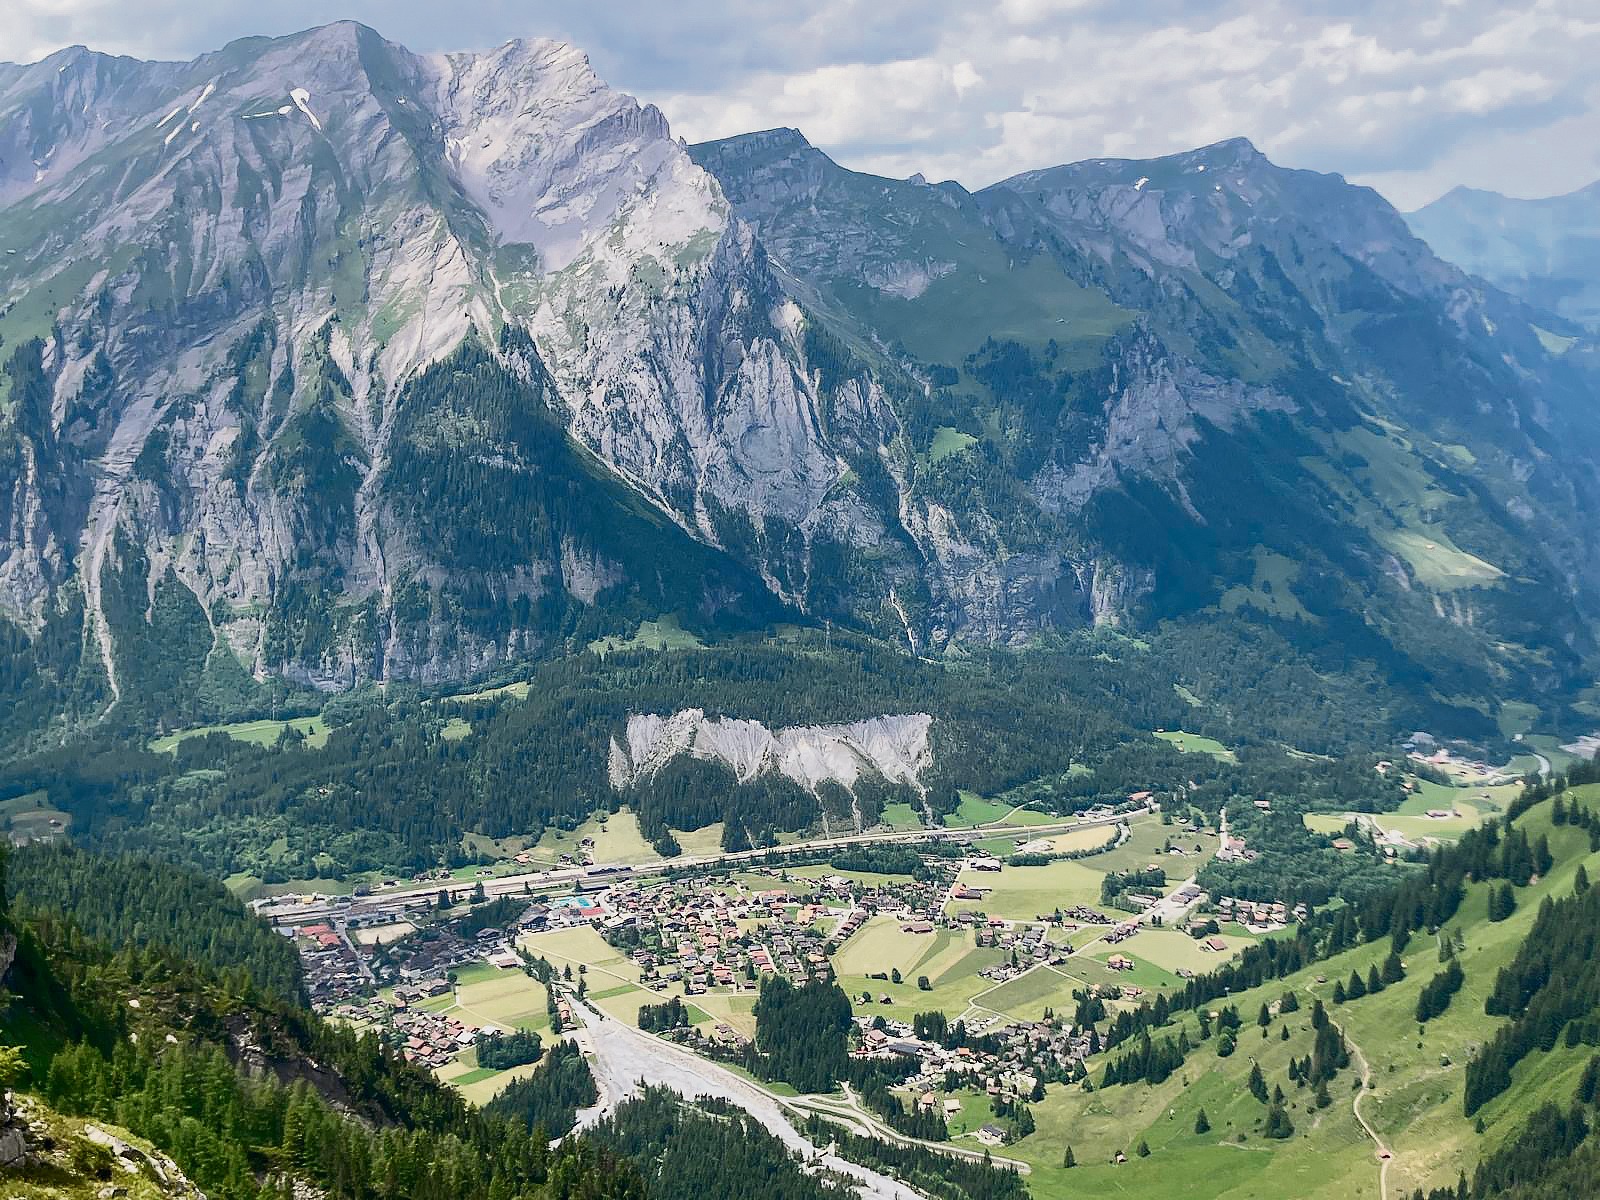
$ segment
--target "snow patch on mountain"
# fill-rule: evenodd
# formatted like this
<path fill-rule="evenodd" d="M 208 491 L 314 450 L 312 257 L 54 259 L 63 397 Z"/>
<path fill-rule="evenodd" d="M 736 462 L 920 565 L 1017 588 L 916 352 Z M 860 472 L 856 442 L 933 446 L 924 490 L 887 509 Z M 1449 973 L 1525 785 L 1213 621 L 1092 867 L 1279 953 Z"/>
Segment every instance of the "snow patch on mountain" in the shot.
<path fill-rule="evenodd" d="M 861 775 L 872 772 L 891 782 L 906 783 L 921 790 L 921 776 L 933 763 L 929 737 L 932 719 L 928 714 L 886 715 L 848 724 L 787 727 L 772 731 L 759 721 L 709 716 L 696 707 L 669 715 L 636 714 L 629 717 L 624 743 L 612 738 L 608 758 L 608 777 L 618 792 L 653 775 L 682 755 L 726 764 L 741 783 L 776 771 L 814 792 L 827 780 L 852 791 Z"/>

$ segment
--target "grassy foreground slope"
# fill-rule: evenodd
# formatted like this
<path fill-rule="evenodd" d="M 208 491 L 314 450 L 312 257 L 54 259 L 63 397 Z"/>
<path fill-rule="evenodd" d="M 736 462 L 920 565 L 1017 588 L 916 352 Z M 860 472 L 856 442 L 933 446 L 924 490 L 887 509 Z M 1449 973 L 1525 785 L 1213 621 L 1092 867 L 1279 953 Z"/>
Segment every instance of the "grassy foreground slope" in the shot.
<path fill-rule="evenodd" d="M 1547 1099 L 1566 1106 L 1594 1049 L 1582 1046 L 1534 1052 L 1514 1069 L 1512 1088 L 1483 1106 L 1483 1132 L 1462 1112 L 1465 1062 L 1506 1019 L 1485 1015 L 1484 1002 L 1499 969 L 1509 963 L 1528 934 L 1543 898 L 1570 895 L 1580 863 L 1592 877 L 1600 866 L 1583 830 L 1552 825 L 1548 800 L 1533 807 L 1516 822 L 1532 838 L 1547 834 L 1557 862 L 1547 876 L 1517 890 L 1517 910 L 1498 924 L 1488 918 L 1488 883 L 1470 884 L 1460 910 L 1440 934 L 1460 932 L 1465 983 L 1445 1013 L 1419 1029 L 1415 1016 L 1418 994 L 1441 968 L 1437 938 L 1419 932 L 1404 950 L 1406 979 L 1358 1000 L 1332 1004 L 1334 985 L 1381 964 L 1391 948 L 1387 939 L 1352 949 L 1297 973 L 1229 998 L 1243 1020 L 1235 1053 L 1218 1058 L 1216 1037 L 1203 1041 L 1193 1012 L 1156 1038 L 1185 1031 L 1195 1048 L 1165 1083 L 1099 1087 L 1105 1062 L 1119 1057 L 1125 1046 L 1098 1057 L 1091 1069 L 1092 1092 L 1068 1085 L 1033 1106 L 1037 1131 L 1006 1151 L 1033 1164 L 1028 1187 L 1040 1200 L 1103 1193 L 1135 1198 L 1244 1200 L 1288 1196 L 1317 1200 L 1380 1195 L 1378 1149 L 1357 1120 L 1353 1102 L 1391 1152 L 1387 1196 L 1409 1196 L 1416 1189 L 1452 1186 L 1482 1158 L 1521 1134 L 1529 1114 Z M 1329 1086 L 1329 1106 L 1317 1109 L 1310 1090 L 1288 1079 L 1288 1061 L 1311 1053 L 1311 1008 L 1319 996 L 1349 1041 L 1352 1061 Z M 1251 1095 L 1246 1082 L 1258 1063 L 1268 1090 L 1281 1086 L 1294 1133 L 1281 1141 L 1262 1135 L 1268 1106 Z M 1275 1005 L 1287 990 L 1297 995 L 1299 1011 L 1272 1017 L 1264 1038 L 1255 1021 L 1262 1004 Z M 1600 801 L 1600 785 L 1587 785 L 1570 794 Z M 1060 1165 L 1069 1144 L 1079 1165 L 1067 1170 Z M 1211 1130 L 1196 1134 L 1197 1115 L 1204 1108 Z M 1141 1140 L 1150 1148 L 1147 1158 L 1135 1152 Z M 1362 1094 L 1363 1063 L 1369 1080 Z"/>

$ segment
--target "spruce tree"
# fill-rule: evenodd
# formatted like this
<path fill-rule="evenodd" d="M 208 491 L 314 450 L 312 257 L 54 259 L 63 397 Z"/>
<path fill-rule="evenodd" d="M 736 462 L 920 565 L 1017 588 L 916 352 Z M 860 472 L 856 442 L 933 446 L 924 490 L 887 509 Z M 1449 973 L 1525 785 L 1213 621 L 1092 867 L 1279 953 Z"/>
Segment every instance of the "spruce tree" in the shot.
<path fill-rule="evenodd" d="M 1203 1107 L 1198 1111 L 1194 1127 L 1194 1132 L 1198 1135 L 1202 1135 L 1210 1131 L 1211 1127 L 1206 1113 Z"/>
<path fill-rule="evenodd" d="M 1072 1147 L 1069 1143 L 1065 1148 L 1061 1165 L 1064 1168 L 1072 1168 L 1076 1166 L 1076 1159 Z"/>
<path fill-rule="evenodd" d="M 1252 1065 L 1247 1085 L 1250 1092 L 1259 1102 L 1267 1103 L 1268 1095 L 1263 1074 L 1258 1063 Z"/>

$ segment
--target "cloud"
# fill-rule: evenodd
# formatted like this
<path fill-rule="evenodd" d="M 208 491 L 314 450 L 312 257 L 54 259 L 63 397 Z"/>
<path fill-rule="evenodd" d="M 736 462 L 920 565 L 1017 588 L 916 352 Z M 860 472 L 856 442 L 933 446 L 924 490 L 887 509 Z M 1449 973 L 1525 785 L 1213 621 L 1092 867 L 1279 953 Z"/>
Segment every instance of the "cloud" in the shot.
<path fill-rule="evenodd" d="M 1135 6 L 1103 0 L 1003 0 L 986 6 L 942 0 L 614 0 L 604 5 L 493 0 L 442 8 L 433 0 L 351 0 L 344 13 L 419 51 L 487 46 L 521 33 L 561 36 L 582 46 L 608 80 L 660 105 L 679 132 L 694 140 L 780 125 L 795 125 L 846 165 L 900 176 L 917 171 L 977 187 L 1015 172 L 1084 157 L 1157 155 L 1241 134 L 1285 164 L 1339 172 L 1381 188 L 1404 208 L 1421 203 L 1458 182 L 1525 195 L 1568 190 L 1600 176 L 1600 25 L 1590 0 L 1533 0 L 1515 9 L 1485 0 L 1450 0 L 1420 7 L 1364 0 L 1151 0 Z M 243 0 L 144 0 L 12 0 L 0 39 L 0 59 L 31 60 L 72 41 L 146 57 L 188 57 L 244 34 L 289 32 L 327 19 L 326 8 L 309 0 L 282 0 L 267 10 Z"/>

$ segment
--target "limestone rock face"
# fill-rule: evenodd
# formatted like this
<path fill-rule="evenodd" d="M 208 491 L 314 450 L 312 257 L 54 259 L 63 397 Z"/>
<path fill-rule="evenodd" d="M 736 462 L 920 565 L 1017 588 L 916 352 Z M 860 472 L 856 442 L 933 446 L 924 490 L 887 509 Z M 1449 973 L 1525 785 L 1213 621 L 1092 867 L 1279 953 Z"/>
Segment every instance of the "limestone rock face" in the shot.
<path fill-rule="evenodd" d="M 929 738 L 933 718 L 926 714 L 882 716 L 848 724 L 770 729 L 758 721 L 731 718 L 710 718 L 701 709 L 686 709 L 668 716 L 637 714 L 629 718 L 624 740 L 611 742 L 608 767 L 611 786 L 620 791 L 654 774 L 682 755 L 724 763 L 741 783 L 768 772 L 784 775 L 814 793 L 823 782 L 833 782 L 849 791 L 866 771 L 887 781 L 919 787 L 922 774 L 933 764 Z"/>

